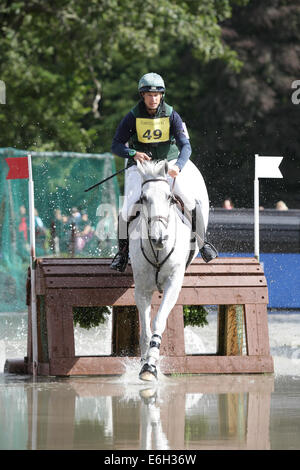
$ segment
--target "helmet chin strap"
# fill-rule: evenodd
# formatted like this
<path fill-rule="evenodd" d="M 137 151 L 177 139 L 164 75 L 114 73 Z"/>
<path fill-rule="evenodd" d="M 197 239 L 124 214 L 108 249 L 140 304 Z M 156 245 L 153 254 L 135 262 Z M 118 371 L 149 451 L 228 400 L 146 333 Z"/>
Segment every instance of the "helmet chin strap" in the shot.
<path fill-rule="evenodd" d="M 163 105 L 164 99 L 164 94 L 163 92 L 159 105 L 156 110 L 156 113 L 159 112 Z"/>

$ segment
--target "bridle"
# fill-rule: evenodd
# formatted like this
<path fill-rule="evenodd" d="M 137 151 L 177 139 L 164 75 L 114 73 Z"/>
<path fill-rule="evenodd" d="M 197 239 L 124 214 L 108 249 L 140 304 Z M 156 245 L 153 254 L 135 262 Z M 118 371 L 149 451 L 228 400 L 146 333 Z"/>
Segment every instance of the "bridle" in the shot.
<path fill-rule="evenodd" d="M 175 236 L 174 243 L 172 248 L 165 258 L 161 261 L 159 261 L 158 256 L 159 251 L 154 249 L 151 239 L 150 235 L 149 228 L 152 222 L 158 221 L 163 223 L 166 229 L 168 227 L 169 219 L 169 214 L 168 217 L 158 215 L 146 218 L 146 221 L 148 229 L 148 239 L 155 261 L 150 260 L 146 254 L 143 247 L 142 242 L 142 236 L 140 240 L 140 244 L 141 250 L 145 258 L 156 270 L 156 284 L 160 293 L 164 292 L 158 282 L 158 275 L 161 268 L 164 264 L 169 258 L 173 252 L 175 248 L 177 231 L 175 231 Z M 162 178 L 155 178 L 146 180 L 142 184 L 142 188 L 146 183 L 153 182 L 165 182 L 169 185 L 168 179 Z M 169 203 L 171 208 L 171 205 L 177 203 L 177 200 L 173 193 L 174 184 L 175 180 L 174 178 L 171 195 Z M 143 195 L 141 192 L 141 196 L 139 202 L 143 205 Z"/>

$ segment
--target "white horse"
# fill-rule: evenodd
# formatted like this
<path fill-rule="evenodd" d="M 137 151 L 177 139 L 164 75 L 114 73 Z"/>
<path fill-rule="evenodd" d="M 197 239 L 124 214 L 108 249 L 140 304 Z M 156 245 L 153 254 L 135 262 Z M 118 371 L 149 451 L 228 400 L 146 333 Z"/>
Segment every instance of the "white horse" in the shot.
<path fill-rule="evenodd" d="M 129 251 L 135 286 L 135 300 L 139 312 L 141 325 L 140 346 L 142 367 L 139 376 L 143 380 L 155 380 L 157 376 L 157 370 L 156 366 L 159 358 L 159 349 L 163 333 L 165 329 L 168 316 L 176 303 L 181 289 L 187 264 L 190 259 L 191 226 L 183 222 L 178 209 L 174 203 L 175 199 L 167 179 L 168 167 L 167 161 L 148 161 L 141 164 L 137 163 L 138 169 L 142 176 L 142 186 L 139 210 L 140 214 L 129 226 Z M 151 302 L 153 293 L 158 290 L 163 293 L 162 301 L 151 328 Z M 199 250 L 196 244 L 192 259 L 197 256 Z"/>

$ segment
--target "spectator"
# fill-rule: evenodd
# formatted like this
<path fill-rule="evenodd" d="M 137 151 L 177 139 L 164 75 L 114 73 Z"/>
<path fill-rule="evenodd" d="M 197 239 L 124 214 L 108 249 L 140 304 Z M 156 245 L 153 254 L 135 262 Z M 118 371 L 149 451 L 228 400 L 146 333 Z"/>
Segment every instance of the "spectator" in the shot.
<path fill-rule="evenodd" d="M 35 216 L 35 228 L 36 244 L 37 256 L 41 256 L 45 254 L 45 243 L 46 239 L 47 231 L 40 217 L 39 216 L 37 209 L 34 210 Z"/>
<path fill-rule="evenodd" d="M 230 198 L 226 198 L 223 203 L 222 207 L 227 210 L 231 210 L 235 207 L 234 206 L 231 199 Z"/>
<path fill-rule="evenodd" d="M 19 239 L 18 247 L 18 251 L 23 261 L 28 261 L 29 251 L 30 253 L 29 238 L 29 224 L 28 219 L 26 213 L 26 209 L 24 205 L 22 205 L 19 209 L 19 214 L 18 237 L 18 241 Z"/>
<path fill-rule="evenodd" d="M 23 205 L 19 207 L 20 215 L 20 219 L 19 228 L 18 226 L 19 233 L 22 233 L 23 239 L 26 242 L 28 242 L 28 223 L 26 213 L 26 209 L 24 205 Z"/>
<path fill-rule="evenodd" d="M 37 209 L 34 209 L 35 217 L 35 225 L 36 235 L 39 235 L 41 233 L 45 233 L 46 230 L 42 221 L 40 217 L 39 216 Z"/>
<path fill-rule="evenodd" d="M 71 217 L 72 221 L 74 221 L 76 225 L 76 227 L 79 223 L 81 219 L 81 215 L 79 211 L 76 207 L 73 207 L 71 211 Z"/>
<path fill-rule="evenodd" d="M 58 255 L 63 251 L 62 248 L 62 244 L 64 236 L 64 226 L 63 217 L 59 208 L 58 208 L 54 210 L 54 219 L 51 223 L 51 240 L 52 238 L 51 244 L 51 248 L 54 252 L 57 256 Z"/>
<path fill-rule="evenodd" d="M 284 211 L 288 210 L 288 208 L 286 204 L 285 205 L 284 201 L 281 200 L 277 202 L 275 207 L 277 211 L 278 210 Z"/>
<path fill-rule="evenodd" d="M 93 237 L 94 231 L 90 223 L 87 212 L 83 210 L 80 220 L 77 225 L 76 242 L 76 250 L 77 252 L 81 252 L 84 248 L 85 246 L 91 239 Z"/>
<path fill-rule="evenodd" d="M 60 248 L 60 253 L 67 253 L 69 252 L 70 234 L 71 226 L 69 222 L 69 217 L 66 215 L 62 214 L 62 225 L 60 239 L 59 250 Z"/>

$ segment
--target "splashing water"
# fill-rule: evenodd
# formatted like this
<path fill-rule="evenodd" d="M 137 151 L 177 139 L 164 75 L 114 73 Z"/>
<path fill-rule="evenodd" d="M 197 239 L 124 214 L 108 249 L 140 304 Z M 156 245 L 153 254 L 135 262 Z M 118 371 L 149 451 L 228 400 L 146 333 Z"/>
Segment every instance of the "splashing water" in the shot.
<path fill-rule="evenodd" d="M 274 360 L 275 376 L 295 376 L 300 377 L 300 311 L 270 311 L 268 316 L 270 345 L 270 350 Z M 0 313 L 0 373 L 3 372 L 6 359 L 11 358 L 22 358 L 27 355 L 27 313 Z M 111 355 L 111 315 L 106 324 L 87 330 L 75 327 L 75 347 L 76 355 Z M 216 353 L 217 325 L 217 315 L 214 311 L 208 314 L 208 326 L 202 327 L 193 327 L 189 326 L 185 328 L 185 336 L 186 354 Z M 112 379 L 126 385 L 132 385 L 138 388 L 146 384 L 138 378 L 141 365 L 139 358 L 129 360 L 125 356 L 123 362 L 125 369 L 124 375 Z M 158 380 L 162 384 L 169 379 L 162 374 L 158 366 Z M 162 356 L 159 361 L 164 361 Z"/>

